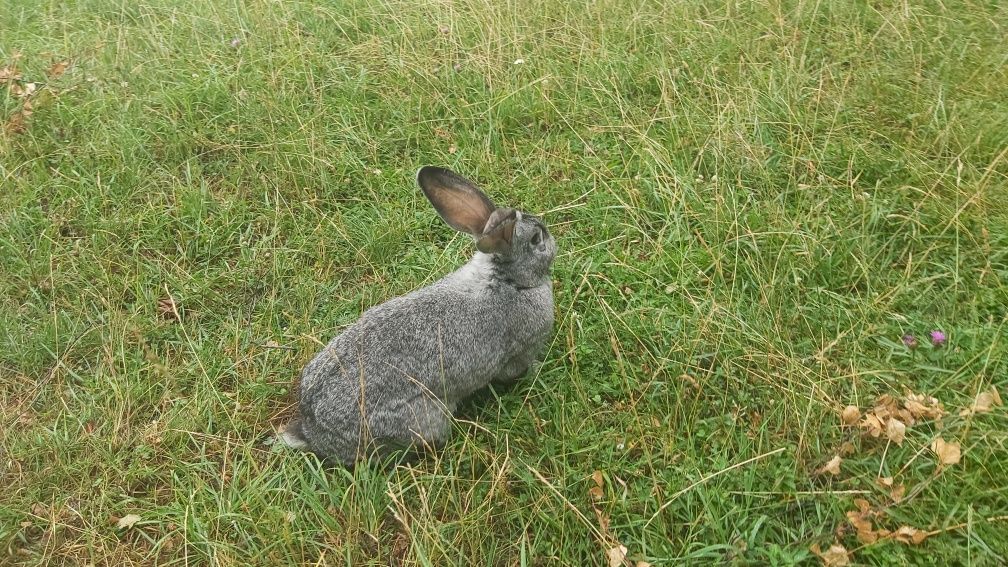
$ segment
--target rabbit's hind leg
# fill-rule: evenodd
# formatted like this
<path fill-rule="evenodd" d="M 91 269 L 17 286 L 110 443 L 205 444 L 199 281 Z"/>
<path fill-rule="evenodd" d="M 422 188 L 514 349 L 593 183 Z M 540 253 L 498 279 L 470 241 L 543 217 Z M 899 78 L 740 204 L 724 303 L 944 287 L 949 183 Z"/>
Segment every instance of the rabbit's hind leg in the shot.
<path fill-rule="evenodd" d="M 429 400 L 411 404 L 409 417 L 387 421 L 381 435 L 375 436 L 375 443 L 379 453 L 386 456 L 393 452 L 405 450 L 408 454 L 417 455 L 436 451 L 445 445 L 450 436 L 452 419 L 450 410 L 441 403 Z"/>
<path fill-rule="evenodd" d="M 491 381 L 495 384 L 504 385 L 508 385 L 512 384 L 527 373 L 535 359 L 523 353 L 513 357 L 505 364 L 503 368 Z"/>
<path fill-rule="evenodd" d="M 272 438 L 272 442 L 291 449 L 300 450 L 307 450 L 308 444 L 304 437 L 304 433 L 301 422 L 299 418 L 296 418 L 276 430 L 276 436 Z"/>

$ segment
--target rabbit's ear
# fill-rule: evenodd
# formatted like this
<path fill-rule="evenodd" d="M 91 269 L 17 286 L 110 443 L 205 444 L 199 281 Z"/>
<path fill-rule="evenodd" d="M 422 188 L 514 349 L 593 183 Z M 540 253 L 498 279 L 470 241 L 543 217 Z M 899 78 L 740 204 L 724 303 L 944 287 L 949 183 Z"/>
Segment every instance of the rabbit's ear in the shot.
<path fill-rule="evenodd" d="M 469 180 L 447 169 L 426 165 L 417 172 L 417 182 L 425 195 L 445 222 L 457 230 L 467 233 L 479 238 L 484 234 L 484 228 L 496 208 L 493 202 Z"/>
<path fill-rule="evenodd" d="M 505 253 L 511 250 L 515 225 L 518 219 L 518 214 L 515 209 L 507 208 L 495 209 L 486 224 L 482 235 L 477 238 L 476 246 L 479 251 L 486 253 Z"/>

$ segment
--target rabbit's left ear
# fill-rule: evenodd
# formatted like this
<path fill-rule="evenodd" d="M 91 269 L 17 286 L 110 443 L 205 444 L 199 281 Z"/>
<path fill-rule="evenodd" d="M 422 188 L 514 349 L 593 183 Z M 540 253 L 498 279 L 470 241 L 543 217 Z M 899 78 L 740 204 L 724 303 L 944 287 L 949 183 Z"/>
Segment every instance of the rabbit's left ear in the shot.
<path fill-rule="evenodd" d="M 457 230 L 467 233 L 479 239 L 483 236 L 489 220 L 497 207 L 475 184 L 461 176 L 445 168 L 426 166 L 417 171 L 417 182 L 425 195 L 445 222 Z"/>
<path fill-rule="evenodd" d="M 501 208 L 493 211 L 483 230 L 483 234 L 477 237 L 476 245 L 478 250 L 485 253 L 506 253 L 511 251 L 514 231 L 519 213 L 513 208 Z"/>

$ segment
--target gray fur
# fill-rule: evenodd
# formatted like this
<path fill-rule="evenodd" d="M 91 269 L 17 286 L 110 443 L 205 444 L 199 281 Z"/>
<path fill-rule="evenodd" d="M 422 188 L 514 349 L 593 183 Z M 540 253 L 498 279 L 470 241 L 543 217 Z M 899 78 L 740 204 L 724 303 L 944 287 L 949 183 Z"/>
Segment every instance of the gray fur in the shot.
<path fill-rule="evenodd" d="M 285 444 L 349 465 L 371 456 L 383 456 L 394 449 L 419 449 L 444 445 L 451 432 L 452 417 L 459 402 L 491 382 L 510 382 L 522 376 L 539 356 L 552 331 L 554 315 L 550 270 L 556 251 L 555 241 L 538 218 L 510 209 L 498 209 L 474 184 L 448 170 L 428 166 L 418 171 L 418 184 L 447 224 L 473 235 L 479 248 L 467 264 L 433 284 L 368 309 L 360 319 L 335 338 L 306 365 L 301 377 L 298 418 L 286 426 L 278 438 Z"/>

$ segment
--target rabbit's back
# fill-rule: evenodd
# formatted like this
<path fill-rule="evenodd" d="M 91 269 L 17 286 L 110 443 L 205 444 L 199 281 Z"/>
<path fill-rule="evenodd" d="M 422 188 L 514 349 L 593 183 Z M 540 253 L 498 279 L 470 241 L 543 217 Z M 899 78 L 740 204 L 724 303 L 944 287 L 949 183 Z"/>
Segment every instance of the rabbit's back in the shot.
<path fill-rule="evenodd" d="M 539 353 L 553 326 L 553 298 L 549 284 L 524 290 L 493 279 L 485 258 L 476 258 L 461 269 L 430 286 L 390 300 L 366 311 L 359 320 L 331 341 L 303 370 L 300 395 L 303 434 L 315 453 L 331 455 L 349 463 L 374 445 L 392 447 L 442 443 L 450 431 L 450 416 L 458 402 L 493 380 L 528 367 Z"/>

